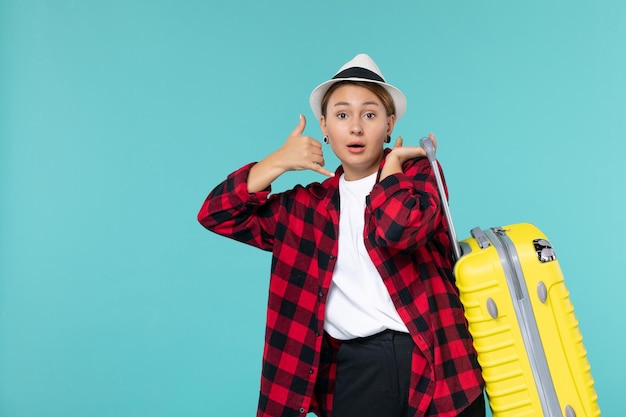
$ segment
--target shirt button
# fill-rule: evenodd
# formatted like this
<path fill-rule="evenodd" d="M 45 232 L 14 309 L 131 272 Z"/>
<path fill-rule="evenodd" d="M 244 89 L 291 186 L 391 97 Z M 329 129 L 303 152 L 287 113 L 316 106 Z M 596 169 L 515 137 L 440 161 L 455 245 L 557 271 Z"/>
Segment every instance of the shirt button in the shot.
<path fill-rule="evenodd" d="M 318 294 L 320 296 L 318 297 L 323 297 L 324 294 L 322 290 L 320 290 Z"/>
<path fill-rule="evenodd" d="M 311 367 L 311 369 L 309 369 L 309 373 L 312 374 L 314 373 L 314 371 Z"/>
<path fill-rule="evenodd" d="M 301 413 L 305 413 L 306 410 L 304 408 L 300 408 L 299 412 Z"/>

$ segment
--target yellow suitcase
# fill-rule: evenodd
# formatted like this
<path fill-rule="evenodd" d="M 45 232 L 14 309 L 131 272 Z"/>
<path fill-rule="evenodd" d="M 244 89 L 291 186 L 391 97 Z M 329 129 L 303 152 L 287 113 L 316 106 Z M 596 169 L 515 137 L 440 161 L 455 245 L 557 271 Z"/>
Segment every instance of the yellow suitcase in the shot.
<path fill-rule="evenodd" d="M 578 324 L 555 252 L 546 236 L 535 225 L 524 223 L 482 230 L 477 227 L 471 231 L 472 237 L 458 242 L 446 201 L 443 197 L 443 206 L 449 225 L 451 238 L 455 244 L 455 272 L 456 282 L 482 370 L 490 407 L 494 417 L 548 416 L 553 417 L 595 417 L 600 415 L 594 384 Z M 443 186 L 431 142 L 425 137 L 422 144 L 433 167 L 441 195 Z"/>

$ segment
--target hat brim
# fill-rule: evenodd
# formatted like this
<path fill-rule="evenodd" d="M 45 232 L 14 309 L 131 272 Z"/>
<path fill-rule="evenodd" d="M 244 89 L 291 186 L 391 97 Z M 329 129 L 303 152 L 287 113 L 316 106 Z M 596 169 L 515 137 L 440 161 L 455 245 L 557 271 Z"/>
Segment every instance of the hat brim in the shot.
<path fill-rule="evenodd" d="M 349 78 L 341 78 L 329 80 L 321 84 L 314 89 L 310 96 L 310 105 L 316 119 L 320 120 L 322 115 L 321 106 L 322 99 L 330 87 L 335 83 L 347 81 L 358 81 L 378 84 L 384 87 L 388 91 L 392 98 L 396 109 L 396 120 L 399 120 L 405 114 L 407 103 L 406 98 L 400 90 L 393 86 L 387 83 L 369 79 L 353 77 Z"/>

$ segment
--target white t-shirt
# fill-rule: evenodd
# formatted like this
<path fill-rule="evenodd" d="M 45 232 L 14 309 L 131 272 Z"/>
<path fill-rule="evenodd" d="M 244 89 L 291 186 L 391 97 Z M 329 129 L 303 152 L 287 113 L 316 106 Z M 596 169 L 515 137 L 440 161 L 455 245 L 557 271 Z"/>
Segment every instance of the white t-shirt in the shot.
<path fill-rule="evenodd" d="M 340 210 L 338 252 L 337 262 L 334 271 L 326 306 L 325 330 L 335 339 L 346 340 L 373 335 L 387 329 L 408 332 L 407 328 L 398 315 L 387 289 L 367 252 L 364 242 L 364 216 L 366 200 L 376 182 L 377 172 L 367 177 L 354 181 L 346 181 L 343 175 L 339 178 Z"/>

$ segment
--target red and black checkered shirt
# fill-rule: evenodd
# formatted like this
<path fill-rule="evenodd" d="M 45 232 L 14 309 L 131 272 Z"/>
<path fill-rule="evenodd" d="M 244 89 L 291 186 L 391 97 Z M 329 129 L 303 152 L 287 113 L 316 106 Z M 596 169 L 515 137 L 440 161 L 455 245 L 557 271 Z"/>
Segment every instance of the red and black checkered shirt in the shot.
<path fill-rule="evenodd" d="M 335 177 L 280 193 L 270 195 L 270 189 L 255 193 L 247 192 L 247 179 L 252 163 L 231 174 L 209 194 L 198 215 L 199 222 L 209 230 L 271 252 L 272 258 L 258 416 L 271 417 L 303 416 L 310 411 L 322 416 L 332 417 L 332 396 L 336 370 L 334 359 L 337 346 L 324 335 L 325 304 L 338 253 L 339 205 L 338 183 L 342 168 L 337 169 Z M 483 380 L 452 276 L 451 249 L 434 176 L 426 158 L 406 162 L 402 173 L 389 176 L 374 186 L 366 202 L 364 239 L 367 250 L 386 286 L 399 315 L 406 325 L 416 345 L 412 357 L 411 387 L 409 405 L 415 416 L 453 417 L 482 394 Z"/>

